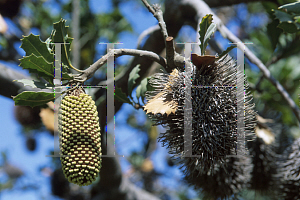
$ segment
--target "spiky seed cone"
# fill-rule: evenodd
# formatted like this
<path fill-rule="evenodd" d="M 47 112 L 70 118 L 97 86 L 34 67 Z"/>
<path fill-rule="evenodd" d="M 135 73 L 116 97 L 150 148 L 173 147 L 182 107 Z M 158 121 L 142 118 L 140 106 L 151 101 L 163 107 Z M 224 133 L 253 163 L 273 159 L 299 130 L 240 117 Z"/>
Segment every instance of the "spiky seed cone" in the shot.
<path fill-rule="evenodd" d="M 262 194 L 271 195 L 276 195 L 275 193 L 278 189 L 276 184 L 277 180 L 277 156 L 276 151 L 278 148 L 278 137 L 282 129 L 282 125 L 278 123 L 275 123 L 275 120 L 269 119 L 265 119 L 257 115 L 258 123 L 255 132 L 257 137 L 253 141 L 248 141 L 247 144 L 253 165 L 253 169 L 251 173 L 250 189 L 252 189 Z"/>
<path fill-rule="evenodd" d="M 101 167 L 101 143 L 99 121 L 98 114 L 95 103 L 89 95 L 85 94 L 83 88 L 77 88 L 66 95 L 63 99 L 61 105 L 59 117 L 60 140 L 61 160 L 62 168 L 66 178 L 71 182 L 81 186 L 88 185 L 92 183 L 97 177 Z"/>
<path fill-rule="evenodd" d="M 194 87 L 191 92 L 192 98 L 192 119 L 188 119 L 192 124 L 192 154 L 201 157 L 197 158 L 186 157 L 180 158 L 177 155 L 184 155 L 184 114 L 185 96 L 184 81 L 185 73 L 176 69 L 169 75 L 161 73 L 156 74 L 151 81 L 153 87 L 156 88 L 153 92 L 146 93 L 148 102 L 144 109 L 155 122 L 155 125 L 164 125 L 170 128 L 160 136 L 160 141 L 169 148 L 169 152 L 177 156 L 178 161 L 185 166 L 185 174 L 190 174 L 196 170 L 200 173 L 207 174 L 208 171 L 213 171 L 216 163 L 223 168 L 226 164 L 226 156 L 235 153 L 236 143 L 237 145 L 237 92 L 235 87 L 237 80 L 244 80 L 246 90 L 248 86 L 242 74 L 237 72 L 237 68 L 235 62 L 230 56 L 226 55 L 217 61 L 207 65 L 203 64 L 196 66 L 193 70 L 192 85 L 201 86 L 222 86 L 220 87 Z M 254 134 L 255 123 L 256 121 L 253 109 L 254 105 L 251 103 L 252 97 L 249 92 L 245 94 L 245 128 L 246 139 Z M 238 101 L 244 101 L 242 97 Z"/>
<path fill-rule="evenodd" d="M 201 174 L 196 170 L 190 174 L 185 176 L 185 180 L 197 190 L 201 191 L 201 195 L 203 195 L 203 199 L 227 199 L 233 195 L 235 195 L 243 189 L 247 187 L 251 178 L 250 173 L 252 170 L 253 165 L 251 164 L 251 160 L 249 156 L 243 156 L 239 157 L 230 157 L 225 159 L 227 163 L 226 167 L 222 167 L 217 164 L 213 167 L 215 169 L 213 174 L 209 172 L 205 174 Z"/>
<path fill-rule="evenodd" d="M 288 200 L 299 200 L 300 198 L 300 138 L 299 138 L 284 152 L 283 156 L 279 162 L 279 179 L 281 184 L 280 187 L 280 192 L 279 192 L 282 196 L 283 199 Z"/>

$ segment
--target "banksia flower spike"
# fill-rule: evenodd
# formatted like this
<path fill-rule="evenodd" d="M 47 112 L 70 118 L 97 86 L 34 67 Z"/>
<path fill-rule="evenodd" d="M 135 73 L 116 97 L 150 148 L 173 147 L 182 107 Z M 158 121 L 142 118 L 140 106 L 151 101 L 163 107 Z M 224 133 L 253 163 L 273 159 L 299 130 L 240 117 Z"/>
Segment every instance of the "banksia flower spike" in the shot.
<path fill-rule="evenodd" d="M 63 171 L 65 176 L 69 182 L 82 186 L 91 184 L 97 177 L 101 167 L 101 143 L 99 121 L 98 115 L 95 103 L 90 96 L 86 94 L 82 88 L 77 88 L 67 93 L 68 94 L 62 99 L 59 117 L 60 142 L 61 158 L 60 156 Z"/>
<path fill-rule="evenodd" d="M 184 155 L 184 116 L 185 94 L 184 81 L 185 73 L 175 68 L 170 75 L 161 73 L 155 74 L 150 82 L 156 91 L 148 92 L 146 95 L 148 102 L 144 107 L 145 112 L 154 120 L 155 125 L 167 125 L 169 129 L 164 133 L 159 138 L 179 162 L 184 165 L 186 175 L 191 174 L 195 171 L 200 174 L 206 174 L 210 171 L 213 172 L 216 165 L 221 168 L 226 166 L 226 156 L 236 154 L 237 140 L 237 101 L 244 101 L 244 99 L 237 99 L 237 91 L 235 87 L 237 80 L 245 81 L 245 90 L 248 86 L 242 74 L 238 73 L 235 62 L 228 54 L 217 60 L 209 58 L 208 61 L 197 63 L 192 60 L 195 65 L 192 77 L 192 85 L 202 87 L 192 87 L 191 91 L 192 101 L 192 119 L 188 119 L 192 124 L 192 154 L 199 157 L 180 157 L 177 155 Z M 255 122 L 255 113 L 253 110 L 254 105 L 251 103 L 252 97 L 249 92 L 245 94 L 245 129 L 246 139 L 249 139 L 254 134 Z"/>

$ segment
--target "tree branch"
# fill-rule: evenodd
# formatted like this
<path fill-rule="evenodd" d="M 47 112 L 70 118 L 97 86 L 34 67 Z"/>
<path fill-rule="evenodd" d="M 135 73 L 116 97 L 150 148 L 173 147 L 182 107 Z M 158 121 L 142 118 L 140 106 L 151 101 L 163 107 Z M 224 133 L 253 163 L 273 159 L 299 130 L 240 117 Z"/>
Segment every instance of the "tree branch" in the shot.
<path fill-rule="evenodd" d="M 161 29 L 161 31 L 165 40 L 166 40 L 168 36 L 167 27 L 166 29 L 166 24 L 163 18 L 163 13 L 160 8 L 159 5 L 155 4 L 152 8 L 147 1 L 148 0 L 142 0 L 142 1 L 144 4 L 153 15 L 158 21 L 158 23 Z"/>
<path fill-rule="evenodd" d="M 82 74 L 75 77 L 75 80 L 78 81 L 83 82 L 87 80 L 92 77 L 97 70 L 107 62 L 107 60 L 109 57 L 114 55 L 115 57 L 116 58 L 123 55 L 127 55 L 136 56 L 144 58 L 147 58 L 160 64 L 164 67 L 166 67 L 166 59 L 160 56 L 155 53 L 148 51 L 132 49 L 111 49 L 109 52 L 85 70 L 84 70 Z"/>

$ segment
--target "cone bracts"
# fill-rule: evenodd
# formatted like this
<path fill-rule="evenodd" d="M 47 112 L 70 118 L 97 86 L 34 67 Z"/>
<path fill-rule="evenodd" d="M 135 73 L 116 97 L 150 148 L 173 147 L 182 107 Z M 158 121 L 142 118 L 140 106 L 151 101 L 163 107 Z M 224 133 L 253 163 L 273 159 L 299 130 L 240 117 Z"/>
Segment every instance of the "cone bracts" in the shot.
<path fill-rule="evenodd" d="M 99 121 L 98 115 L 95 103 L 90 96 L 86 94 L 82 88 L 76 88 L 68 93 L 62 100 L 59 115 L 60 144 L 61 158 L 60 156 L 63 171 L 66 178 L 72 183 L 82 186 L 91 184 L 97 177 L 101 167 L 101 143 Z"/>
<path fill-rule="evenodd" d="M 251 102 L 252 96 L 248 93 L 239 97 L 235 86 L 238 80 L 245 82 L 245 89 L 247 89 L 247 83 L 243 74 L 237 71 L 237 67 L 235 61 L 227 54 L 218 60 L 215 58 L 211 58 L 207 61 L 205 56 L 199 58 L 202 62 L 193 62 L 192 85 L 198 87 L 191 87 L 192 118 L 187 120 L 192 123 L 192 155 L 196 155 L 199 157 L 184 157 L 184 117 L 185 95 L 185 86 L 184 81 L 185 73 L 180 69 L 174 69 L 171 75 L 160 73 L 154 75 L 150 82 L 155 89 L 153 92 L 145 93 L 148 101 L 144 109 L 154 121 L 156 125 L 166 125 L 169 129 L 161 135 L 160 140 L 168 147 L 169 151 L 184 167 L 186 175 L 196 172 L 199 174 L 206 174 L 209 172 L 213 172 L 216 165 L 222 168 L 226 166 L 226 157 L 236 153 L 237 141 L 237 102 L 246 100 L 244 109 L 238 112 L 245 112 L 245 134 L 247 139 L 254 134 L 255 120 L 255 113 L 253 110 L 254 105 Z"/>

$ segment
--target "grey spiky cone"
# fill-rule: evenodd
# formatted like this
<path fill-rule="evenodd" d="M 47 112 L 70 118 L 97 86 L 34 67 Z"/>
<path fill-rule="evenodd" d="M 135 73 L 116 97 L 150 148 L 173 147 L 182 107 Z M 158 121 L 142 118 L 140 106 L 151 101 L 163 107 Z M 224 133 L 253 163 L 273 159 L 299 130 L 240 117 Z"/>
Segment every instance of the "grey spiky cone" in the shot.
<path fill-rule="evenodd" d="M 82 88 L 76 88 L 65 96 L 62 101 L 59 116 L 59 121 L 61 160 L 62 167 L 65 177 L 71 182 L 81 186 L 90 185 L 98 176 L 101 166 L 101 143 L 99 121 L 97 109 L 95 103 L 90 96 L 86 94 Z"/>
<path fill-rule="evenodd" d="M 201 195 L 203 195 L 203 199 L 227 199 L 233 195 L 235 196 L 243 189 L 249 186 L 249 182 L 251 177 L 250 173 L 252 170 L 253 165 L 251 164 L 251 160 L 249 156 L 240 156 L 236 157 L 229 157 L 225 159 L 227 164 L 224 168 L 217 164 L 214 167 L 214 173 L 208 172 L 206 174 L 200 173 L 197 170 L 185 176 L 185 181 L 196 189 L 201 191 Z"/>
<path fill-rule="evenodd" d="M 247 142 L 247 146 L 249 150 L 251 156 L 251 160 L 253 165 L 253 169 L 251 173 L 250 189 L 252 189 L 261 194 L 272 195 L 276 195 L 276 191 L 278 191 L 277 184 L 277 171 L 278 167 L 277 164 L 277 160 L 278 156 L 277 151 L 279 148 L 279 136 L 282 130 L 282 125 L 278 122 L 272 119 L 267 119 L 260 117 L 262 116 L 257 115 L 258 122 L 256 128 L 255 133 L 257 137 L 253 140 Z"/>
<path fill-rule="evenodd" d="M 179 162 L 185 166 L 185 173 L 190 174 L 195 171 L 206 175 L 209 171 L 213 172 L 216 165 L 220 167 L 226 166 L 226 156 L 236 153 L 237 141 L 237 101 L 244 101 L 244 99 L 237 99 L 236 82 L 245 80 L 245 90 L 248 86 L 243 74 L 237 73 L 237 67 L 235 62 L 228 54 L 217 61 L 207 64 L 203 64 L 194 67 L 192 78 L 192 84 L 200 87 L 194 87 L 191 92 L 192 98 L 192 119 L 187 120 L 192 123 L 192 154 L 198 156 L 198 158 L 186 157 L 180 158 L 184 153 L 184 111 L 185 99 L 184 78 L 185 74 L 179 70 L 174 69 L 172 73 L 168 75 L 161 73 L 156 74 L 151 81 L 152 85 L 156 89 L 152 92 L 146 93 L 148 102 L 144 109 L 154 121 L 156 125 L 163 125 L 168 126 L 168 130 L 160 136 L 160 140 L 169 150 Z M 253 109 L 254 105 L 251 104 L 252 96 L 248 93 L 245 94 L 245 127 L 246 139 L 254 134 L 255 123 L 256 121 Z"/>
<path fill-rule="evenodd" d="M 299 138 L 294 141 L 294 142 L 284 153 L 279 162 L 279 174 L 278 179 L 280 182 L 280 187 L 279 194 L 280 192 L 282 198 L 286 200 L 299 200 L 300 198 L 300 138 Z"/>

